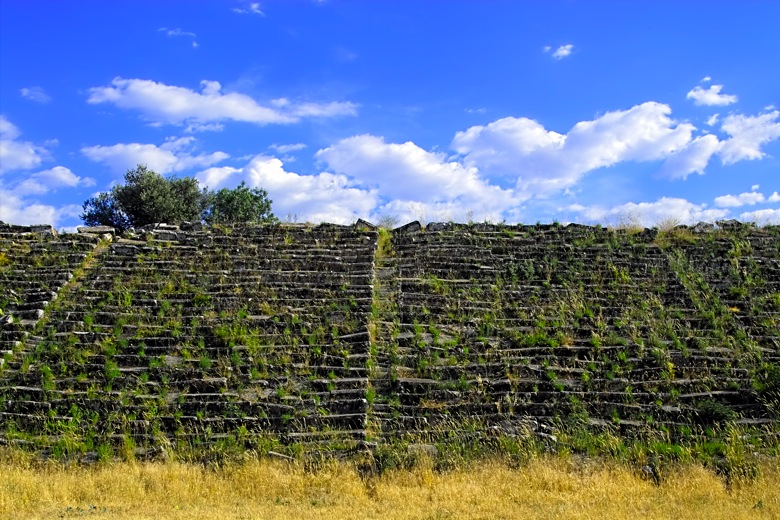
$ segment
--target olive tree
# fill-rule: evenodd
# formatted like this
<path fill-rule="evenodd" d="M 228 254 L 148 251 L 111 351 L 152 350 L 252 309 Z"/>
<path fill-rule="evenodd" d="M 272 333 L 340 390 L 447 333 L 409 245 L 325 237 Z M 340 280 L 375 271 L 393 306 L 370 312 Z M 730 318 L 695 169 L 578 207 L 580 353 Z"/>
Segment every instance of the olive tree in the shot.
<path fill-rule="evenodd" d="M 230 225 L 238 223 L 264 223 L 277 222 L 276 218 L 271 211 L 271 202 L 265 189 L 255 188 L 249 189 L 242 180 L 240 185 L 234 189 L 224 188 L 210 195 L 209 205 L 205 215 L 205 220 L 210 224 L 225 224 Z"/>
<path fill-rule="evenodd" d="M 196 179 L 189 177 L 165 177 L 143 165 L 139 165 L 125 173 L 124 184 L 115 186 L 111 191 L 98 194 L 84 202 L 81 217 L 86 225 L 107 225 L 122 230 L 132 227 L 140 227 L 158 222 L 174 223 L 205 220 L 210 223 L 231 224 L 246 222 L 272 222 L 276 220 L 271 211 L 271 201 L 264 190 L 256 188 L 249 189 L 243 183 L 234 190 L 224 189 L 214 193 L 205 188 L 201 189 Z"/>
<path fill-rule="evenodd" d="M 176 223 L 187 220 L 192 221 L 199 221 L 207 206 L 209 194 L 206 189 L 201 190 L 196 179 L 187 177 L 181 178 L 167 178 L 143 165 L 139 165 L 135 168 L 127 171 L 124 177 L 125 183 L 114 187 L 110 192 L 101 193 L 84 202 L 81 218 L 88 225 L 107 225 L 120 229 L 135 227 L 161 222 Z"/>

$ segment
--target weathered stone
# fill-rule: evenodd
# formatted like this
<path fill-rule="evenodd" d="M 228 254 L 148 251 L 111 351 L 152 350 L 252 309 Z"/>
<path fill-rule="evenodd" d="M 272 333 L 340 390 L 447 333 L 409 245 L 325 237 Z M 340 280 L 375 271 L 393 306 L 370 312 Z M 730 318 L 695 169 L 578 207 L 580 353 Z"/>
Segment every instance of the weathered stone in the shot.
<path fill-rule="evenodd" d="M 56 237 L 58 234 L 56 230 L 53 226 L 49 225 L 34 225 L 29 227 L 32 233 L 38 233 L 42 235 L 46 235 Z"/>
<path fill-rule="evenodd" d="M 427 223 L 426 230 L 430 232 L 435 232 L 442 231 L 448 228 L 448 223 L 436 222 Z"/>
<path fill-rule="evenodd" d="M 704 233 L 708 232 L 713 231 L 715 227 L 712 223 L 703 222 L 699 222 L 692 227 L 692 231 L 696 233 Z"/>
<path fill-rule="evenodd" d="M 114 235 L 116 232 L 115 228 L 108 226 L 77 226 L 77 232 L 81 234 L 85 233 L 90 234 L 102 235 L 105 234 Z"/>
<path fill-rule="evenodd" d="M 180 229 L 179 225 L 175 225 L 164 223 L 153 223 L 142 226 L 137 230 L 150 232 L 157 231 L 179 231 Z"/>
<path fill-rule="evenodd" d="M 731 219 L 729 220 L 721 220 L 715 222 L 719 229 L 726 231 L 735 231 L 740 229 L 743 227 L 743 223 L 735 219 Z"/>
<path fill-rule="evenodd" d="M 406 224 L 395 229 L 394 230 L 395 233 L 400 233 L 400 234 L 417 232 L 421 230 L 422 227 L 419 221 L 413 221 Z"/>
<path fill-rule="evenodd" d="M 173 231 L 163 230 L 156 230 L 153 234 L 157 240 L 170 241 L 175 241 L 179 240 L 179 234 Z"/>
<path fill-rule="evenodd" d="M 202 222 L 186 222 L 186 221 L 181 223 L 180 228 L 183 231 L 194 231 L 198 232 L 204 229 Z"/>
<path fill-rule="evenodd" d="M 115 254 L 126 255 L 136 255 L 139 251 L 139 247 L 133 245 L 118 243 L 113 245 L 111 249 Z"/>
<path fill-rule="evenodd" d="M 361 218 L 355 222 L 355 227 L 358 228 L 366 228 L 370 230 L 376 230 L 377 226 Z"/>

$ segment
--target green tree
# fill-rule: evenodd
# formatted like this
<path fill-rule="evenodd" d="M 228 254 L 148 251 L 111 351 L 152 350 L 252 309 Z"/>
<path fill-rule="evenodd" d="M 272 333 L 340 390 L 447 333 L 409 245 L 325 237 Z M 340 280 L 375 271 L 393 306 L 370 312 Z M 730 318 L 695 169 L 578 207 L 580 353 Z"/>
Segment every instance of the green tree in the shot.
<path fill-rule="evenodd" d="M 111 191 L 102 193 L 84 202 L 81 218 L 88 225 L 108 225 L 122 230 L 131 227 L 140 227 L 150 224 L 163 222 L 168 223 L 178 223 L 184 221 L 200 221 L 208 203 L 209 197 L 208 189 L 201 190 L 196 179 L 188 177 L 180 178 L 171 177 L 167 178 L 143 165 L 139 165 L 134 169 L 128 170 L 124 176 L 125 183 L 114 187 Z"/>
<path fill-rule="evenodd" d="M 277 222 L 276 218 L 271 211 L 272 202 L 264 189 L 255 188 L 249 189 L 242 180 L 240 185 L 234 189 L 223 188 L 210 196 L 209 206 L 204 219 L 210 224 L 262 223 Z"/>
<path fill-rule="evenodd" d="M 107 225 L 121 230 L 162 222 L 176 224 L 185 221 L 206 221 L 211 224 L 233 224 L 245 222 L 276 222 L 266 191 L 258 188 L 248 189 L 243 182 L 235 190 L 223 189 L 215 193 L 205 188 L 201 189 L 196 179 L 189 177 L 165 177 L 143 165 L 139 165 L 135 168 L 127 171 L 124 178 L 124 184 L 116 186 L 109 192 L 100 193 L 84 202 L 81 217 L 86 225 Z"/>
<path fill-rule="evenodd" d="M 96 196 L 87 200 L 83 205 L 84 212 L 80 216 L 86 225 L 91 226 L 110 226 L 122 230 L 131 227 L 130 219 L 119 206 L 116 200 L 111 192 L 102 192 Z"/>

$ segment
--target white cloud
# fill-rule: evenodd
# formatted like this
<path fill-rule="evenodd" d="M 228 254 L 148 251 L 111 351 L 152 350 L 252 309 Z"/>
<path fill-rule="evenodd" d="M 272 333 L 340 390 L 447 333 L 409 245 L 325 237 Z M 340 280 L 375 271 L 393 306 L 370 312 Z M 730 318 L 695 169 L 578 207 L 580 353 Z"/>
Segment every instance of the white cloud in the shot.
<path fill-rule="evenodd" d="M 702 78 L 701 82 L 703 83 L 710 82 L 712 78 L 710 76 L 706 76 Z"/>
<path fill-rule="evenodd" d="M 526 118 L 504 118 L 483 126 L 475 126 L 456 134 L 451 147 L 464 157 L 464 165 L 478 168 L 484 175 L 502 177 L 516 182 L 518 188 L 529 196 L 559 191 L 574 185 L 588 172 L 625 161 L 648 161 L 664 159 L 683 149 L 690 143 L 694 127 L 687 123 L 677 123 L 669 117 L 671 110 L 667 105 L 654 102 L 647 102 L 623 111 L 609 112 L 594 120 L 578 122 L 566 135 L 546 130 L 541 124 Z M 691 158 L 686 163 L 699 164 Z"/>
<path fill-rule="evenodd" d="M 200 167 L 206 167 L 219 162 L 229 157 L 227 153 L 221 152 L 194 154 L 193 145 L 194 137 L 183 137 L 178 139 L 170 138 L 159 147 L 152 144 L 130 143 L 121 143 L 110 146 L 94 146 L 81 148 L 81 152 L 91 160 L 108 165 L 114 172 L 121 173 L 133 168 L 138 164 L 144 164 L 158 173 L 165 174 Z"/>
<path fill-rule="evenodd" d="M 665 161 L 659 173 L 660 176 L 671 178 L 679 178 L 686 179 L 689 174 L 696 173 L 703 175 L 706 167 L 712 155 L 720 149 L 722 143 L 713 135 L 703 135 L 694 139 L 674 153 L 669 156 Z"/>
<path fill-rule="evenodd" d="M 158 32 L 162 32 L 168 37 L 185 37 L 192 38 L 191 46 L 194 48 L 198 48 L 199 46 L 197 42 L 193 40 L 196 36 L 195 32 L 185 31 L 180 28 L 172 28 L 162 27 L 158 29 Z"/>
<path fill-rule="evenodd" d="M 706 125 L 710 126 L 714 126 L 717 122 L 720 115 L 716 113 L 710 117 L 706 120 Z"/>
<path fill-rule="evenodd" d="M 21 88 L 20 91 L 21 96 L 25 98 L 36 102 L 45 104 L 51 101 L 51 97 L 47 94 L 43 88 L 38 86 L 29 87 Z"/>
<path fill-rule="evenodd" d="M 4 116 L 0 115 L 0 138 L 9 140 L 13 140 L 20 136 L 20 132 L 16 126 L 7 119 Z"/>
<path fill-rule="evenodd" d="M 581 215 L 586 219 L 596 222 L 606 222 L 624 219 L 637 223 L 646 227 L 650 227 L 666 221 L 678 221 L 682 224 L 693 224 L 700 221 L 712 222 L 728 215 L 728 210 L 720 209 L 708 209 L 706 204 L 695 204 L 685 199 L 663 197 L 654 202 L 628 203 L 608 208 L 597 206 L 572 205 L 567 209 Z"/>
<path fill-rule="evenodd" d="M 575 47 L 571 44 L 566 44 L 560 46 L 552 52 L 552 56 L 554 59 L 559 60 L 570 55 Z M 548 53 L 552 51 L 552 46 L 546 46 L 542 48 L 544 52 Z"/>
<path fill-rule="evenodd" d="M 232 8 L 233 12 L 244 14 L 255 14 L 265 16 L 265 15 L 260 9 L 260 3 L 249 3 L 246 8 Z"/>
<path fill-rule="evenodd" d="M 163 27 L 158 29 L 159 32 L 163 32 L 166 36 L 171 37 L 185 36 L 190 37 L 196 37 L 196 34 L 192 32 L 182 30 L 181 28 L 176 28 L 170 29 L 166 27 Z"/>
<path fill-rule="evenodd" d="M 780 208 L 776 209 L 763 209 L 750 212 L 745 212 L 739 215 L 740 220 L 747 222 L 755 222 L 761 224 L 780 224 Z"/>
<path fill-rule="evenodd" d="M 732 194 L 716 197 L 714 200 L 715 205 L 719 207 L 739 207 L 745 205 L 754 205 L 758 203 L 764 202 L 765 198 L 763 194 L 755 191 L 745 192 L 738 195 L 730 195 Z"/>
<path fill-rule="evenodd" d="M 72 204 L 57 207 L 36 202 L 27 201 L 11 191 L 0 189 L 0 220 L 18 225 L 50 224 L 57 227 L 62 220 L 77 218 L 83 209 L 80 205 Z"/>
<path fill-rule="evenodd" d="M 760 149 L 763 144 L 780 138 L 780 122 L 777 121 L 780 111 L 774 111 L 756 116 L 734 115 L 727 116 L 721 125 L 721 129 L 732 137 L 722 142 L 722 147 L 719 154 L 724 164 L 732 164 L 741 160 L 762 159 L 766 155 Z"/>
<path fill-rule="evenodd" d="M 0 115 L 0 174 L 7 171 L 32 169 L 38 167 L 47 156 L 48 152 L 44 148 L 27 141 L 19 141 L 20 132 L 17 127 L 8 120 L 4 116 Z"/>
<path fill-rule="evenodd" d="M 56 167 L 33 174 L 22 182 L 13 187 L 10 191 L 19 196 L 44 194 L 65 187 L 70 188 L 95 186 L 95 180 L 91 178 L 78 176 L 69 169 L 62 166 L 56 166 Z"/>
<path fill-rule="evenodd" d="M 305 149 L 307 145 L 303 143 L 297 143 L 293 144 L 286 144 L 284 145 L 274 144 L 271 145 L 268 147 L 280 153 L 288 153 Z"/>
<path fill-rule="evenodd" d="M 191 130 L 221 130 L 220 122 L 229 120 L 261 124 L 281 124 L 294 123 L 305 117 L 329 117 L 349 115 L 356 115 L 358 106 L 350 102 L 313 103 L 309 102 L 291 102 L 283 98 L 276 100 L 275 107 L 262 106 L 249 96 L 235 92 L 222 94 L 222 85 L 216 81 L 201 81 L 201 93 L 183 87 L 173 86 L 148 80 L 115 78 L 109 86 L 91 88 L 88 100 L 90 104 L 111 103 L 122 109 L 138 110 L 147 120 L 157 124 L 187 125 Z"/>
<path fill-rule="evenodd" d="M 323 221 L 344 224 L 352 223 L 360 216 L 367 217 L 378 201 L 376 191 L 359 187 L 345 176 L 324 172 L 314 175 L 303 175 L 285 170 L 282 161 L 276 158 L 259 155 L 251 159 L 244 168 L 212 168 L 199 173 L 196 177 L 201 183 L 215 189 L 228 185 L 238 185 L 242 180 L 252 187 L 259 187 L 266 190 L 273 202 L 273 212 L 280 218 L 290 215 L 301 221 L 319 222 Z"/>
<path fill-rule="evenodd" d="M 316 153 L 317 158 L 326 162 L 330 169 L 349 176 L 361 184 L 377 189 L 381 195 L 406 208 L 411 203 L 434 207 L 445 205 L 449 211 L 459 208 L 459 213 L 469 210 L 496 215 L 519 204 L 521 200 L 514 192 L 491 184 L 481 177 L 477 169 L 457 162 L 448 162 L 442 154 L 428 152 L 410 141 L 402 144 L 387 143 L 380 137 L 369 135 L 361 135 L 345 139 Z M 452 218 L 462 218 L 462 215 L 452 215 Z"/>
<path fill-rule="evenodd" d="M 724 85 L 712 85 L 708 88 L 704 90 L 701 86 L 697 86 L 687 93 L 686 99 L 692 99 L 696 105 L 713 106 L 725 106 L 735 103 L 739 100 L 736 95 L 732 95 L 720 94 L 720 93 Z"/>
<path fill-rule="evenodd" d="M 313 175 L 303 175 L 287 170 L 279 158 L 260 155 L 253 157 L 244 168 L 218 167 L 206 169 L 196 175 L 199 181 L 212 189 L 237 185 L 242 179 L 249 185 L 265 188 L 274 202 L 276 216 L 295 215 L 301 220 L 349 223 L 359 217 L 375 219 L 384 214 L 393 214 L 404 220 L 420 219 L 435 220 L 466 219 L 469 215 L 479 220 L 501 220 L 504 214 L 513 214 L 521 203 L 513 191 L 494 186 L 480 178 L 475 168 L 468 168 L 457 162 L 448 162 L 443 155 L 426 151 L 411 142 L 399 144 L 385 142 L 381 137 L 363 135 L 344 139 L 316 153 L 316 158 L 327 164 L 329 170 Z"/>
<path fill-rule="evenodd" d="M 209 168 L 200 172 L 195 176 L 202 186 L 214 189 L 218 186 L 224 186 L 228 181 L 231 176 L 242 171 L 242 169 L 228 166 L 216 167 Z"/>
<path fill-rule="evenodd" d="M 780 192 L 779 194 L 776 190 L 767 200 L 769 202 L 780 202 Z"/>

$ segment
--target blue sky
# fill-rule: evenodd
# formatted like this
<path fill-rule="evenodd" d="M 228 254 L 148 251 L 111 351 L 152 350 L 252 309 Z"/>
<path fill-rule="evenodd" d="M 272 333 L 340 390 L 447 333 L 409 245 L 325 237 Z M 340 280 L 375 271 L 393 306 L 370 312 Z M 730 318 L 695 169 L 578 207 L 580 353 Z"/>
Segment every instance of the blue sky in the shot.
<path fill-rule="evenodd" d="M 731 218 L 768 223 L 780 223 L 780 11 L 780 2 L 408 1 L 106 1 L 3 0 L 0 4 L 0 220 L 19 224 L 50 223 L 62 229 L 77 226 L 83 200 L 122 181 L 124 172 L 140 162 L 165 175 L 194 176 L 208 188 L 236 187 L 241 181 L 267 189 L 279 218 L 298 221 L 352 223 L 356 218 L 442 221 L 630 223 L 692 222 Z"/>

